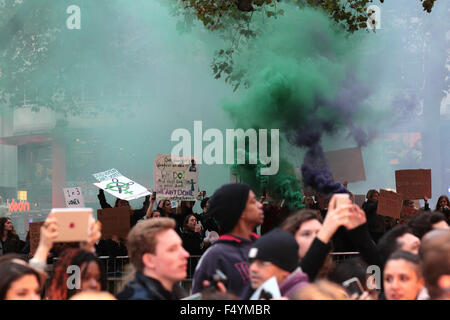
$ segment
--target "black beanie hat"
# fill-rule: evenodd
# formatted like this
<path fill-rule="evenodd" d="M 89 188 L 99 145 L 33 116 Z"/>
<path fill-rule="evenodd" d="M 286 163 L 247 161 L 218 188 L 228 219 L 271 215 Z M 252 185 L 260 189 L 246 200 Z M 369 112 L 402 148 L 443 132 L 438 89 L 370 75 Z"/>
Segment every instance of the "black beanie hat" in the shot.
<path fill-rule="evenodd" d="M 293 235 L 277 227 L 257 240 L 256 240 L 249 252 L 249 260 L 259 259 L 258 260 L 271 262 L 280 268 L 287 271 L 292 272 L 297 268 L 299 260 L 298 251 L 299 247 L 295 238 Z"/>
<path fill-rule="evenodd" d="M 208 213 L 217 220 L 223 233 L 230 232 L 235 227 L 243 212 L 246 206 L 250 190 L 250 186 L 246 184 L 236 183 L 232 184 L 228 184 L 224 185 L 217 190 L 209 200 L 209 208 Z"/>

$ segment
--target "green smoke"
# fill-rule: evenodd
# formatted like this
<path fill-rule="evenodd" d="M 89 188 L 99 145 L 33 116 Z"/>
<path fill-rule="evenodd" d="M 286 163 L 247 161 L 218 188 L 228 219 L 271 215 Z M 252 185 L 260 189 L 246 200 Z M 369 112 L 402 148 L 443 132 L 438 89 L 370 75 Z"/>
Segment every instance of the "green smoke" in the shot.
<path fill-rule="evenodd" d="M 322 132 L 333 134 L 350 127 L 350 131 L 356 128 L 353 120 L 358 121 L 363 113 L 367 118 L 372 112 L 367 105 L 368 89 L 362 85 L 366 69 L 362 68 L 362 47 L 366 35 L 349 35 L 337 26 L 322 12 L 311 9 L 299 9 L 290 5 L 282 5 L 285 15 L 265 22 L 255 28 L 263 29 L 263 33 L 252 42 L 250 47 L 235 58 L 234 64 L 235 72 L 243 71 L 250 85 L 243 99 L 226 103 L 223 107 L 233 120 L 237 128 L 274 129 L 278 127 L 286 139 L 280 146 L 280 155 L 286 155 L 293 146 L 308 146 L 313 143 L 319 143 Z M 301 190 L 292 165 L 300 159 L 287 159 L 281 156 L 279 173 L 274 176 L 260 176 L 258 165 L 237 165 L 233 168 L 245 181 L 249 181 L 258 191 L 266 187 L 280 199 L 285 199 L 292 209 L 301 205 Z M 361 131 L 355 129 L 355 140 L 361 139 Z M 365 129 L 371 129 L 365 122 Z M 309 139 L 319 141 L 308 142 Z"/>

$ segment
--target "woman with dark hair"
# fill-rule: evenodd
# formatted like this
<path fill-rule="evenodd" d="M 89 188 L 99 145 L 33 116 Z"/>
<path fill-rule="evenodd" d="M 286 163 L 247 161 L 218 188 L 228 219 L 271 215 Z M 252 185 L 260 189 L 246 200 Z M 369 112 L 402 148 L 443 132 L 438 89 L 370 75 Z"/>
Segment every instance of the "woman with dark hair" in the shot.
<path fill-rule="evenodd" d="M 363 203 L 362 208 L 364 211 L 367 219 L 367 223 L 370 234 L 373 240 L 377 243 L 378 241 L 385 232 L 386 231 L 385 224 L 383 217 L 377 214 L 378 201 L 379 193 L 376 189 L 372 189 L 367 192 L 366 197 L 366 201 Z"/>
<path fill-rule="evenodd" d="M 23 245 L 14 229 L 11 219 L 4 217 L 0 218 L 0 255 L 11 253 L 20 253 L 22 249 Z"/>
<path fill-rule="evenodd" d="M 435 209 L 435 211 L 439 211 L 443 213 L 448 221 L 446 222 L 450 224 L 450 201 L 448 197 L 444 195 L 441 195 L 438 199 Z"/>
<path fill-rule="evenodd" d="M 188 214 L 184 220 L 181 230 L 180 229 L 179 234 L 182 239 L 183 243 L 183 247 L 192 255 L 202 255 L 204 246 L 203 239 L 203 234 L 201 226 L 197 222 L 196 217 L 192 214 Z"/>
<path fill-rule="evenodd" d="M 423 288 L 425 282 L 421 270 L 419 257 L 416 255 L 406 251 L 395 251 L 388 259 L 384 268 L 383 279 L 385 295 L 387 300 L 416 300 Z"/>
<path fill-rule="evenodd" d="M 43 280 L 38 272 L 27 264 L 24 260 L 20 259 L 20 255 L 10 254 L 2 257 L 0 264 L 0 300 L 40 300 L 41 286 Z"/>
<path fill-rule="evenodd" d="M 80 292 L 91 291 L 104 291 L 106 288 L 106 278 L 103 266 L 100 260 L 93 253 L 79 249 L 69 248 L 64 251 L 57 262 L 55 266 L 50 286 L 47 293 L 47 299 L 52 300 L 67 300 L 75 294 Z"/>
<path fill-rule="evenodd" d="M 307 273 L 310 281 L 314 281 L 317 276 L 323 277 L 327 277 L 333 267 L 332 260 L 328 255 L 332 248 L 332 239 L 336 232 L 341 227 L 345 227 L 349 237 L 352 241 L 359 249 L 363 258 L 369 265 L 379 263 L 379 257 L 375 245 L 371 239 L 367 230 L 365 214 L 357 205 L 352 204 L 336 208 L 336 202 L 337 198 L 335 194 L 331 199 L 329 204 L 329 208 L 324 221 L 316 211 L 310 210 L 302 210 L 287 218 L 280 228 L 294 235 L 299 245 L 300 266 L 303 272 Z"/>

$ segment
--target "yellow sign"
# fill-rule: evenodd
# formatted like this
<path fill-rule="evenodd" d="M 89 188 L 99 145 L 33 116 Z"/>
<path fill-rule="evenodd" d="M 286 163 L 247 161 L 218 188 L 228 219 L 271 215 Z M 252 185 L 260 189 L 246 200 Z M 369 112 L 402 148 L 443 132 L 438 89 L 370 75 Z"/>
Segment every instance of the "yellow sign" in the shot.
<path fill-rule="evenodd" d="M 17 197 L 19 201 L 27 201 L 27 191 L 18 191 L 18 193 Z"/>

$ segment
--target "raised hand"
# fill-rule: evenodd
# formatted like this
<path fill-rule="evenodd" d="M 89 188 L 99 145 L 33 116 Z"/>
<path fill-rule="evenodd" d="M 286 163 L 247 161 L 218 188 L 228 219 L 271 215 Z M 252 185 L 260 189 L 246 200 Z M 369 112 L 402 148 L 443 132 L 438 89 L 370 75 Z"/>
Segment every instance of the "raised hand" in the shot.
<path fill-rule="evenodd" d="M 366 223 L 367 219 L 366 218 L 365 212 L 357 205 L 353 205 L 350 209 L 350 215 L 348 221 L 349 222 L 345 224 L 345 227 L 349 230 L 355 229 L 356 228 Z"/>
<path fill-rule="evenodd" d="M 349 223 L 350 218 L 352 214 L 350 210 L 354 205 L 350 204 L 337 208 L 336 208 L 336 194 L 331 199 L 328 207 L 328 211 L 322 226 L 316 237 L 324 243 L 328 243 L 331 239 L 340 226 L 344 226 Z"/>

